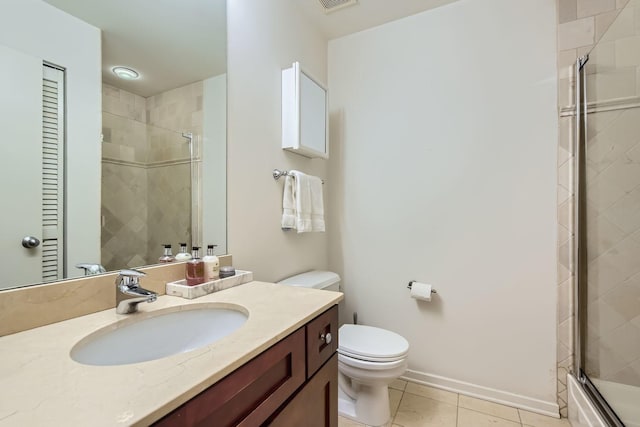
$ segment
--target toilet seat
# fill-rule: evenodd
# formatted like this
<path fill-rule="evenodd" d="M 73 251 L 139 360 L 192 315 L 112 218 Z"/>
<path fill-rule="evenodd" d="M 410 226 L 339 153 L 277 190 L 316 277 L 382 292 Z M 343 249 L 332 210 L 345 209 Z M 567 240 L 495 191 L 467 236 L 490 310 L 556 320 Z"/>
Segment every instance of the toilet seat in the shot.
<path fill-rule="evenodd" d="M 352 357 L 344 354 L 338 353 L 338 360 L 339 364 L 344 364 L 354 368 L 357 368 L 369 371 L 388 370 L 393 370 L 399 367 L 404 366 L 407 364 L 406 358 L 402 358 L 392 361 L 384 361 L 386 362 L 364 360 Z"/>
<path fill-rule="evenodd" d="M 408 352 L 409 344 L 405 338 L 393 332 L 384 329 L 362 325 L 350 325 L 346 324 L 339 328 L 339 343 L 338 354 L 361 361 L 383 364 L 399 361 L 400 363 L 405 359 Z M 374 369 L 384 369 L 383 367 L 379 367 Z"/>

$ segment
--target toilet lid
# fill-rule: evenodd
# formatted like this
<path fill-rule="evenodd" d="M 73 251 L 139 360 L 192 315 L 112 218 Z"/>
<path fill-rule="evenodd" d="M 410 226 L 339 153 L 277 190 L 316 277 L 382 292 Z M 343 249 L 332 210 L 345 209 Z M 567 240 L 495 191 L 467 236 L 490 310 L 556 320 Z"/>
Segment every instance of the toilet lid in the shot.
<path fill-rule="evenodd" d="M 339 330 L 339 345 L 338 352 L 341 354 L 363 360 L 387 362 L 404 358 L 408 352 L 409 346 L 408 341 L 403 337 L 393 332 L 383 329 L 369 326 L 345 324 Z"/>

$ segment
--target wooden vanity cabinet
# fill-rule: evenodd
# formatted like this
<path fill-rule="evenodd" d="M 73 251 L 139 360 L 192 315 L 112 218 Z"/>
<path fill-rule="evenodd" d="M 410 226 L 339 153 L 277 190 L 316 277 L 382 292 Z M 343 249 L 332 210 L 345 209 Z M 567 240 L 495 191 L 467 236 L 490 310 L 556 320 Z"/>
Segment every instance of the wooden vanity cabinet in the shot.
<path fill-rule="evenodd" d="M 246 426 L 282 426 L 337 427 L 338 381 L 337 361 L 338 333 L 338 309 L 334 306 L 265 351 L 172 412 L 153 425 L 160 426 L 213 426 L 217 427 Z"/>

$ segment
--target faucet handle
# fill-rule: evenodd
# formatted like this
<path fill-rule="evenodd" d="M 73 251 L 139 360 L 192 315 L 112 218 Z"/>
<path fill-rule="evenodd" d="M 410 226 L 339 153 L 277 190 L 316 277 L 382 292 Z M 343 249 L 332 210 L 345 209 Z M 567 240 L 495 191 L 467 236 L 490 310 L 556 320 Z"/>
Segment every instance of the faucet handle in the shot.
<path fill-rule="evenodd" d="M 140 278 L 146 275 L 145 273 L 134 269 L 124 269 L 119 272 L 119 274 L 116 279 L 116 285 L 121 286 L 119 285 L 132 286 L 138 286 L 139 282 L 139 278 Z"/>

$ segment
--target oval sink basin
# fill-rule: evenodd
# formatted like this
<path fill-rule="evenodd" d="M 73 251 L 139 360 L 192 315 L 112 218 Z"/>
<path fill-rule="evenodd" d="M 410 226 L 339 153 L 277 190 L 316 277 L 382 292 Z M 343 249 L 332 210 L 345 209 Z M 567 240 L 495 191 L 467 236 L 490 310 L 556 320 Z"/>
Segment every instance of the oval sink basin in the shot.
<path fill-rule="evenodd" d="M 212 343 L 232 333 L 243 325 L 249 316 L 239 307 L 235 309 L 203 306 L 180 310 L 182 311 L 159 312 L 155 315 L 141 319 L 127 319 L 102 329 L 84 338 L 73 347 L 70 354 L 71 358 L 80 363 L 90 365 L 123 365 L 153 360 L 197 349 Z"/>

